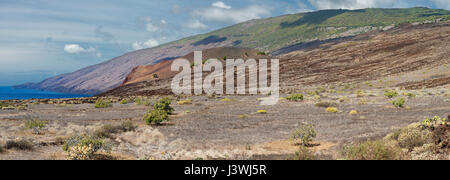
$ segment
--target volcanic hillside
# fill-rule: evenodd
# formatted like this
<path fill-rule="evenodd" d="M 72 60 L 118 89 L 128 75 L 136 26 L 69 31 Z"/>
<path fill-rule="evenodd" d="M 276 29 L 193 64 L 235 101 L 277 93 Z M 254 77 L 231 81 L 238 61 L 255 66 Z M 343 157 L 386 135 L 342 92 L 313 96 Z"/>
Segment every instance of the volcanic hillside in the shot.
<path fill-rule="evenodd" d="M 121 56 L 99 64 L 87 67 L 72 73 L 65 74 L 50 78 L 39 83 L 30 83 L 17 87 L 49 90 L 61 92 L 93 94 L 101 93 L 121 85 L 130 72 L 137 66 L 154 64 L 179 57 L 197 50 L 201 50 L 219 47 L 247 47 L 269 52 L 280 55 L 286 52 L 286 48 L 301 43 L 319 41 L 344 37 L 349 37 L 370 31 L 380 29 L 386 30 L 405 22 L 444 21 L 450 19 L 450 11 L 424 8 L 411 8 L 407 9 L 372 9 L 350 10 L 323 10 L 314 12 L 302 13 L 249 21 L 238 24 L 208 33 L 190 37 L 153 48 L 130 52 Z"/>
<path fill-rule="evenodd" d="M 282 92 L 292 92 L 310 86 L 364 82 L 371 85 L 380 85 L 389 82 L 389 86 L 413 89 L 443 86 L 450 84 L 450 22 L 428 24 L 403 24 L 398 27 L 386 31 L 376 30 L 353 37 L 319 42 L 309 46 L 292 46 L 289 53 L 279 56 L 280 60 L 280 80 Z M 122 86 L 102 94 L 104 96 L 170 94 L 170 78 L 175 72 L 169 73 L 171 60 L 152 66 L 137 67 L 128 77 Z M 258 51 L 246 49 L 230 48 L 216 48 L 206 51 L 204 58 L 230 56 L 230 52 L 241 52 L 238 56 L 242 56 L 242 52 L 252 53 L 247 58 L 261 59 L 257 56 Z M 157 74 L 161 78 L 152 79 L 152 74 Z M 193 54 L 186 55 L 187 59 L 192 59 Z"/>

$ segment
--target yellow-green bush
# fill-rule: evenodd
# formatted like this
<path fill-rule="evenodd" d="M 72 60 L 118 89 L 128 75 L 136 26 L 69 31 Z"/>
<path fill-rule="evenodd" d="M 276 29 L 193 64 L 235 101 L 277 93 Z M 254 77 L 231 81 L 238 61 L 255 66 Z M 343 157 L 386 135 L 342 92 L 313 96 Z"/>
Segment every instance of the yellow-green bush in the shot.
<path fill-rule="evenodd" d="M 176 103 L 180 105 L 192 104 L 192 99 L 187 99 L 179 101 Z"/>
<path fill-rule="evenodd" d="M 326 110 L 326 112 L 332 113 L 336 113 L 339 112 L 338 108 L 334 107 L 328 107 Z"/>

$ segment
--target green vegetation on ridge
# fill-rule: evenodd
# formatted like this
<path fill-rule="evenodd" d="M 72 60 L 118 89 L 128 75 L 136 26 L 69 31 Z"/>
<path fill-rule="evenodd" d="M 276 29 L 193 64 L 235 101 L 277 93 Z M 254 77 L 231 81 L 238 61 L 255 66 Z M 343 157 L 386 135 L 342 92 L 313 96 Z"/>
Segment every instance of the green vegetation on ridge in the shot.
<path fill-rule="evenodd" d="M 235 46 L 255 48 L 272 51 L 297 43 L 303 42 L 316 39 L 326 39 L 332 36 L 348 31 L 352 29 L 370 26 L 373 27 L 383 27 L 405 23 L 421 22 L 438 19 L 446 20 L 450 19 L 450 11 L 445 10 L 424 8 L 395 9 L 372 9 L 350 10 L 324 10 L 306 13 L 302 13 L 249 21 L 204 34 L 190 37 L 171 43 L 174 44 L 181 44 L 188 43 L 193 44 L 203 40 L 215 39 L 219 41 L 225 41 L 236 42 Z"/>

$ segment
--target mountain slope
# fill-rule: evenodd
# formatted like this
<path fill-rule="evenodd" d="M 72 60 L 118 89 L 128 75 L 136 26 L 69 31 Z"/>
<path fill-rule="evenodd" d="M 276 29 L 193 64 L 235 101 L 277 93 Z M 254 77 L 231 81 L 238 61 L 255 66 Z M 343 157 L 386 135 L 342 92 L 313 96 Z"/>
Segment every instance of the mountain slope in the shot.
<path fill-rule="evenodd" d="M 150 49 L 146 49 L 128 53 L 124 55 L 99 64 L 88 67 L 75 72 L 61 75 L 48 79 L 36 84 L 26 84 L 18 87 L 23 87 L 73 93 L 95 94 L 104 92 L 120 85 L 131 71 L 134 68 L 141 65 L 148 65 L 175 58 L 189 53 L 195 50 L 202 50 L 217 47 L 235 46 L 236 47 L 248 47 L 271 52 L 289 46 L 304 42 L 356 35 L 376 29 L 388 29 L 392 26 L 406 22 L 421 22 L 429 20 L 441 19 L 444 20 L 450 19 L 450 11 L 421 8 L 411 8 L 409 9 L 374 9 L 352 10 L 325 10 L 307 13 L 303 13 L 249 21 L 205 34 L 190 37 Z"/>
<path fill-rule="evenodd" d="M 431 88 L 450 85 L 450 21 L 432 24 L 416 25 L 407 24 L 385 31 L 375 31 L 366 33 L 353 37 L 330 42 L 326 41 L 313 48 L 304 48 L 279 56 L 280 60 L 280 85 L 281 91 L 286 93 L 299 92 L 310 87 L 337 86 L 344 84 L 361 84 L 381 88 L 401 87 L 411 89 Z M 133 79 L 138 81 L 115 88 L 99 96 L 146 96 L 160 94 L 171 94 L 171 78 L 148 79 L 139 82 L 139 73 Z"/>

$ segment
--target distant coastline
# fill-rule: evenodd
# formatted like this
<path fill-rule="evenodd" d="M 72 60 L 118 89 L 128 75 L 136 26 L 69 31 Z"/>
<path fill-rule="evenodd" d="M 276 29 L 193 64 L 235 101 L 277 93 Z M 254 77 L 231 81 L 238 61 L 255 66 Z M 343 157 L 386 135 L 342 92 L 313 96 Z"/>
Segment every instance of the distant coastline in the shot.
<path fill-rule="evenodd" d="M 72 98 L 89 97 L 92 95 L 78 94 L 73 94 L 61 93 L 49 91 L 45 91 L 33 89 L 17 88 L 9 86 L 0 86 L 0 100 L 11 100 L 15 99 L 19 100 L 32 99 L 55 99 Z"/>

